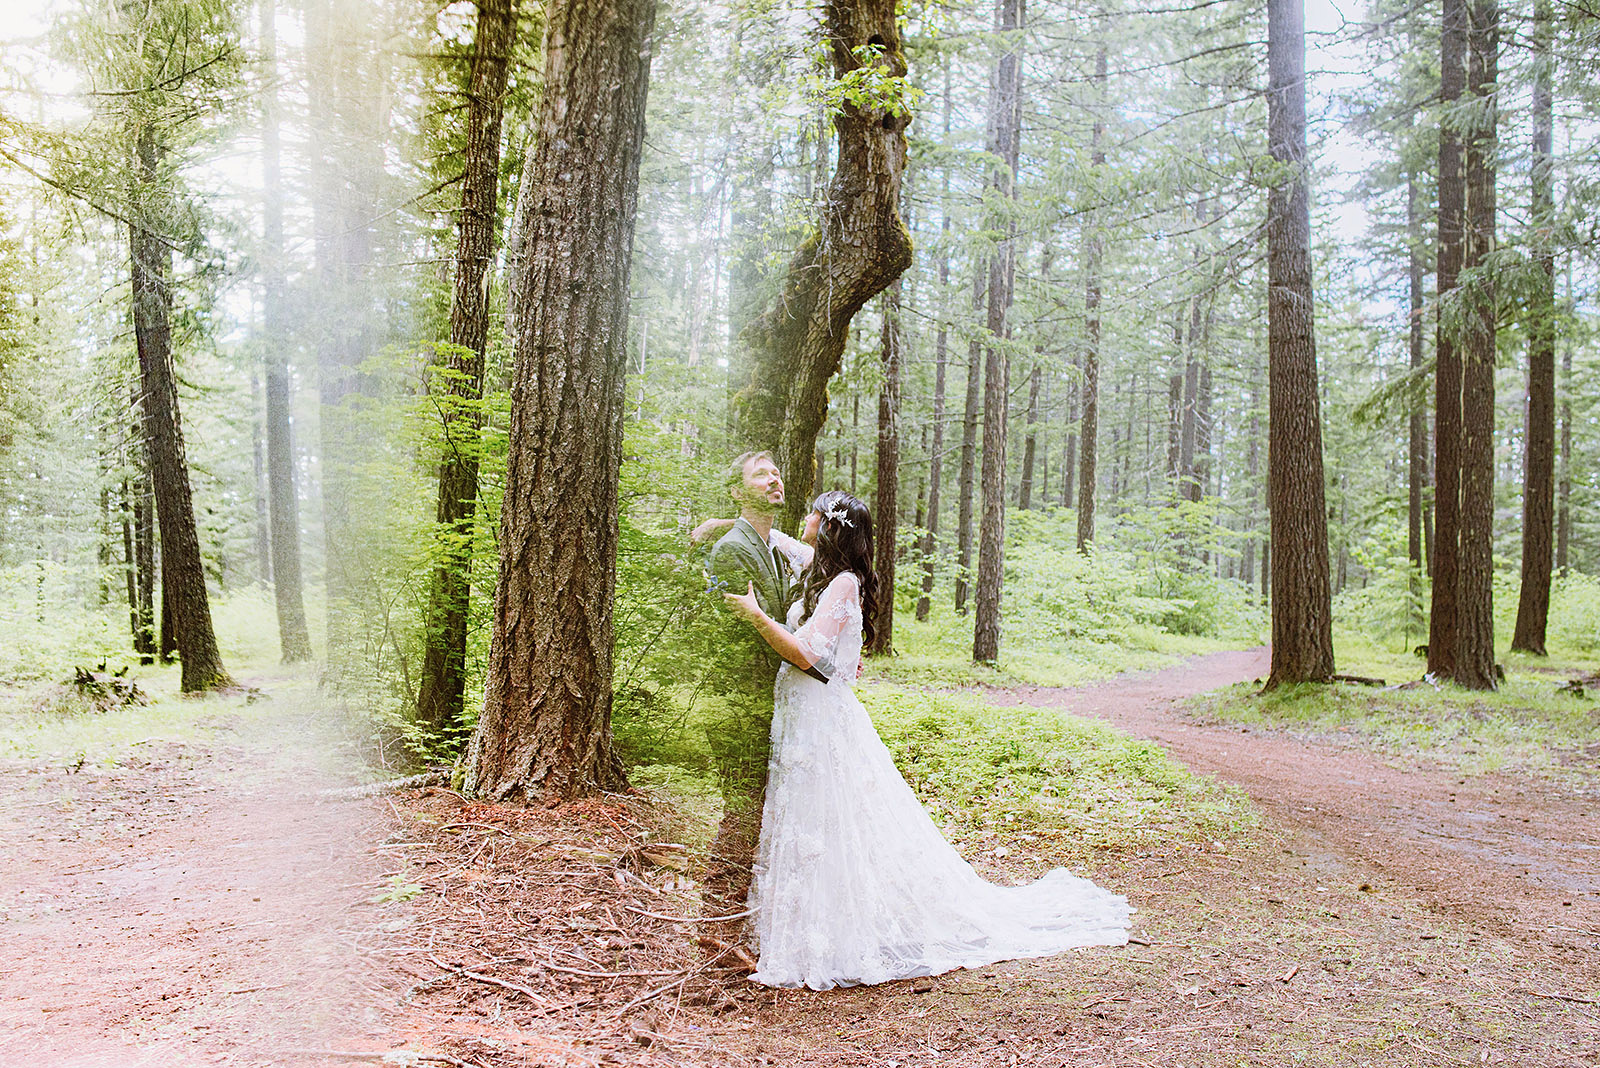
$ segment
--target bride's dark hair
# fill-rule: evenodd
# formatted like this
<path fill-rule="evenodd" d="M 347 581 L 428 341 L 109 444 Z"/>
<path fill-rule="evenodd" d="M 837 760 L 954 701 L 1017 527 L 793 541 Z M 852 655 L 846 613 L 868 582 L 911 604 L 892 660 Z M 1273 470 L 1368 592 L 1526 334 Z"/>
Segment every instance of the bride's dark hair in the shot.
<path fill-rule="evenodd" d="M 875 634 L 874 623 L 877 605 L 878 585 L 874 569 L 874 536 L 870 511 L 861 500 L 841 490 L 831 490 L 817 496 L 811 508 L 821 514 L 812 563 L 805 573 L 803 582 L 801 623 L 811 617 L 821 593 L 836 576 L 846 571 L 854 573 L 859 581 L 863 619 L 863 642 L 870 646 Z"/>

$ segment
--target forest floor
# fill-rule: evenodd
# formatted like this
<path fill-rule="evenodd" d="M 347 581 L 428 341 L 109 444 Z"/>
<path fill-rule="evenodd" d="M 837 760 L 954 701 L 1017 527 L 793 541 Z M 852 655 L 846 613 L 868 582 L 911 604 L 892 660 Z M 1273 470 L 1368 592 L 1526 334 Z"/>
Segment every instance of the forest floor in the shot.
<path fill-rule="evenodd" d="M 1600 1055 L 1600 777 L 1462 776 L 1447 762 L 1375 752 L 1356 738 L 1207 722 L 1183 706 L 1192 695 L 1265 674 L 1265 651 L 1222 653 L 1084 688 L 991 691 L 988 699 L 1060 708 L 1156 741 L 1192 769 L 1244 787 L 1262 812 L 1261 825 L 1223 839 L 1116 853 L 1085 874 L 1128 894 L 1136 906 L 1133 944 L 828 994 L 767 990 L 745 982 L 722 943 L 697 940 L 698 895 L 672 810 L 643 796 L 621 796 L 543 811 L 468 803 L 442 787 L 353 802 L 317 796 L 350 744 L 307 685 L 287 677 L 258 680 L 274 699 L 249 705 L 242 696 L 197 702 L 185 740 L 132 739 L 114 765 L 26 758 L 0 761 L 0 1061 L 41 1065 L 337 1064 L 926 1066 L 1595 1065 Z M 987 855 L 977 863 L 989 877 L 1016 877 L 1020 870 Z"/>

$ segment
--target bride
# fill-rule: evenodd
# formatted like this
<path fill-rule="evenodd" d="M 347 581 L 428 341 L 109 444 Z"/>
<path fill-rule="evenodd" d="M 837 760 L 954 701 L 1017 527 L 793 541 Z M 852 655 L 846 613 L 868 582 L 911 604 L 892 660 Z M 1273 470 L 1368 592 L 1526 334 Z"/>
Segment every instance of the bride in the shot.
<path fill-rule="evenodd" d="M 832 490 L 817 498 L 806 522 L 801 544 L 774 531 L 773 545 L 806 567 L 800 597 L 788 610 L 788 627 L 763 613 L 752 594 L 725 595 L 731 609 L 748 621 L 785 660 L 775 683 L 770 774 L 750 897 L 760 961 L 752 979 L 765 985 L 821 989 L 938 974 L 1008 959 L 1047 956 L 1080 946 L 1127 943 L 1128 900 L 1058 868 L 1026 886 L 1006 887 L 987 882 L 949 845 L 897 770 L 853 690 L 864 638 L 870 639 L 879 591 L 872 566 L 873 536 L 869 509 L 852 495 Z M 818 666 L 830 681 L 822 683 L 803 671 Z"/>

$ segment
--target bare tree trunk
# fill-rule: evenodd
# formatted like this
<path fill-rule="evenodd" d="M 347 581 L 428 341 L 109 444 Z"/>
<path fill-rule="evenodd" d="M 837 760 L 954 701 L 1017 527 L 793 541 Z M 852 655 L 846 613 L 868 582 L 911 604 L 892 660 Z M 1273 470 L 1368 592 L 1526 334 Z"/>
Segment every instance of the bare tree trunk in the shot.
<path fill-rule="evenodd" d="M 1015 275 L 1015 218 L 1007 218 L 1001 225 L 1002 238 L 990 260 L 988 277 L 987 332 L 984 384 L 983 449 L 981 480 L 982 508 L 977 582 L 974 595 L 975 611 L 973 660 L 985 664 L 998 659 L 1004 546 L 1007 416 L 1009 393 L 1009 354 L 1003 343 L 1009 332 L 1008 321 Z M 1022 26 L 1022 0 L 999 0 L 996 11 L 996 30 L 1009 36 L 992 82 L 989 113 L 989 151 L 999 162 L 991 175 L 991 185 L 1005 201 L 1015 201 L 1020 132 L 1021 43 L 1016 33 Z"/>
<path fill-rule="evenodd" d="M 292 424 L 292 394 L 288 360 L 290 311 L 284 276 L 283 194 L 281 184 L 279 108 L 275 83 L 265 94 L 263 132 L 264 222 L 264 325 L 267 336 L 266 381 L 266 444 L 273 583 L 282 662 L 304 662 L 313 656 L 303 599 L 298 500 Z M 276 75 L 275 1 L 263 0 L 261 8 L 263 63 Z"/>
<path fill-rule="evenodd" d="M 976 488 L 977 454 L 977 431 L 979 423 L 982 376 L 981 368 L 982 346 L 975 338 L 970 341 L 966 372 L 959 482 L 958 527 L 958 574 L 955 589 L 955 609 L 959 615 L 966 612 L 973 547 L 973 517 Z M 985 279 L 984 267 L 980 266 L 974 277 L 973 302 L 975 310 L 982 310 Z"/>
<path fill-rule="evenodd" d="M 817 232 L 796 250 L 778 298 L 743 336 L 751 354 L 752 376 L 736 399 L 736 427 L 743 446 L 773 449 L 786 476 L 788 499 L 783 522 L 792 529 L 808 508 L 814 490 L 814 444 L 827 415 L 826 386 L 840 364 L 852 318 L 864 304 L 900 275 L 911 262 L 911 241 L 897 210 L 905 162 L 908 115 L 862 108 L 847 101 L 833 120 L 838 137 L 837 162 Z M 823 33 L 836 77 L 842 78 L 862 68 L 863 57 L 871 56 L 881 75 L 901 79 L 906 71 L 893 0 L 833 0 L 825 5 Z"/>
<path fill-rule="evenodd" d="M 1468 296 L 1462 363 L 1461 503 L 1459 533 L 1458 624 L 1454 680 L 1468 689 L 1489 690 L 1496 688 L 1493 621 L 1494 409 L 1496 345 L 1495 295 L 1492 279 L 1476 282 Z M 1476 0 L 1471 11 L 1468 92 L 1487 104 L 1466 144 L 1465 197 L 1467 232 L 1466 267 L 1483 265 L 1495 247 L 1496 137 L 1495 131 L 1499 12 L 1497 0 Z"/>
<path fill-rule="evenodd" d="M 1304 0 L 1268 0 L 1269 146 L 1273 158 L 1292 167 L 1292 176 L 1268 192 L 1269 431 L 1269 501 L 1273 542 L 1271 674 L 1265 687 L 1330 680 L 1334 667 L 1321 429 L 1313 316 L 1309 207 L 1305 170 Z"/>
<path fill-rule="evenodd" d="M 942 241 L 938 278 L 939 322 L 935 344 L 935 383 L 934 387 L 926 533 L 921 547 L 922 565 L 921 591 L 914 610 L 917 621 L 925 621 L 930 614 L 940 520 L 949 326 L 947 289 L 949 282 L 949 258 L 947 242 Z M 950 167 L 942 166 L 941 213 L 941 237 L 948 238 L 950 228 Z M 943 133 L 948 140 L 951 127 L 950 65 L 947 57 L 944 64 Z"/>
<path fill-rule="evenodd" d="M 611 739 L 613 613 L 627 342 L 628 289 L 655 8 L 653 0 L 564 1 L 546 7 L 544 85 L 524 179 L 531 187 L 524 239 L 523 318 L 515 339 L 515 370 L 500 561 L 485 705 L 466 757 L 466 791 L 495 800 L 570 797 L 622 785 L 626 780 Z"/>
<path fill-rule="evenodd" d="M 900 282 L 896 279 L 884 292 L 882 298 L 882 383 L 879 396 L 876 459 L 876 491 L 873 522 L 876 558 L 874 564 L 880 591 L 874 639 L 867 651 L 878 655 L 893 655 L 892 638 L 898 519 L 900 428 L 903 353 L 900 331 Z"/>
<path fill-rule="evenodd" d="M 135 160 L 136 188 L 130 232 L 133 314 L 142 388 L 143 425 L 162 543 L 162 606 L 170 627 L 163 627 L 182 659 L 181 689 L 189 693 L 230 686 L 213 630 L 180 422 L 176 378 L 171 347 L 171 250 L 157 230 L 155 201 L 164 155 L 154 126 L 148 125 L 138 131 Z"/>
<path fill-rule="evenodd" d="M 503 101 L 517 25 L 516 0 L 479 0 L 472 64 L 469 79 L 461 203 L 448 354 L 443 374 L 435 373 L 430 388 L 443 414 L 444 451 L 439 464 L 436 519 L 442 544 L 439 564 L 434 570 L 426 620 L 425 649 L 417 705 L 418 719 L 438 732 L 458 728 L 462 723 L 470 599 L 470 578 L 477 507 L 484 366 L 490 312 L 489 296 L 495 237 L 500 221 L 498 182 Z"/>
<path fill-rule="evenodd" d="M 1545 641 L 1549 608 L 1553 549 L 1555 438 L 1555 296 L 1554 257 L 1546 237 L 1553 222 L 1552 160 L 1553 134 L 1551 27 L 1551 0 L 1536 0 L 1534 35 L 1535 64 L 1533 94 L 1532 228 L 1539 271 L 1538 287 L 1529 312 L 1528 426 L 1526 443 L 1520 598 L 1512 649 L 1546 656 Z"/>
<path fill-rule="evenodd" d="M 1036 354 L 1030 375 L 1028 401 L 1025 417 L 1025 430 L 1023 456 L 1018 496 L 1018 508 L 1024 511 L 1031 509 L 1032 503 L 1035 465 L 1037 456 L 1037 443 L 1036 426 L 1038 414 L 1040 388 L 1042 380 L 1042 350 Z"/>
<path fill-rule="evenodd" d="M 378 31 L 369 2 L 307 5 L 305 22 L 313 165 L 311 206 L 318 292 L 314 316 L 319 398 L 320 480 L 322 510 L 328 658 L 336 673 L 349 654 L 363 590 L 359 538 L 352 512 L 358 493 L 357 468 L 365 447 L 349 400 L 362 391 L 361 365 L 376 345 L 375 302 L 371 279 L 384 116 L 372 87 L 382 75 L 383 54 L 373 39 Z"/>
<path fill-rule="evenodd" d="M 1085 342 L 1080 400 L 1078 495 L 1076 546 L 1080 553 L 1087 553 L 1094 541 L 1098 450 L 1097 446 L 1101 324 L 1101 278 L 1104 242 L 1097 209 L 1086 215 L 1083 260 L 1085 287 Z M 1104 143 L 1108 52 L 1103 40 L 1097 49 L 1095 70 L 1096 106 L 1091 135 L 1091 166 L 1099 175 L 1105 164 Z M 1072 444 L 1069 440 L 1068 476 L 1062 503 L 1071 503 L 1070 452 Z M 1097 188 L 1095 196 L 1103 195 Z"/>
<path fill-rule="evenodd" d="M 1410 412 L 1408 430 L 1408 555 L 1413 571 L 1411 585 L 1414 596 L 1424 566 L 1422 527 L 1423 499 L 1426 476 L 1426 410 L 1419 404 Z M 1413 373 L 1417 373 L 1423 362 L 1424 261 L 1417 184 L 1415 174 L 1407 176 L 1407 203 L 1409 326 L 1409 363 Z"/>
<path fill-rule="evenodd" d="M 1563 347 L 1562 362 L 1561 444 L 1556 555 L 1556 566 L 1564 579 L 1568 574 L 1571 527 L 1570 497 L 1571 493 L 1572 419 L 1571 401 L 1572 357 L 1572 344 L 1569 340 Z"/>
<path fill-rule="evenodd" d="M 259 376 L 251 374 L 251 393 L 252 415 L 251 426 L 254 484 L 255 536 L 257 564 L 257 582 L 264 587 L 272 582 L 268 504 L 269 492 L 262 421 L 261 390 Z"/>
<path fill-rule="evenodd" d="M 1430 554 L 1432 581 L 1427 668 L 1436 677 L 1454 677 L 1458 626 L 1459 532 L 1461 497 L 1461 430 L 1462 362 L 1455 340 L 1442 315 L 1436 329 L 1435 390 L 1434 534 Z M 1439 153 L 1436 291 L 1441 308 L 1455 287 L 1462 264 L 1464 233 L 1464 180 L 1461 136 L 1452 122 L 1441 123 Z M 1466 0 L 1442 0 L 1440 99 L 1447 109 L 1460 99 L 1465 87 L 1468 26 Z"/>

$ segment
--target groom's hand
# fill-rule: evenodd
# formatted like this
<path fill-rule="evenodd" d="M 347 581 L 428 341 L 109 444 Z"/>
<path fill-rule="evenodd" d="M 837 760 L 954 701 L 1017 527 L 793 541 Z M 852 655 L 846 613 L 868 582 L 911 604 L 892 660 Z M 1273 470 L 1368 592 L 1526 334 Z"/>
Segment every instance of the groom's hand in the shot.
<path fill-rule="evenodd" d="M 692 530 L 689 537 L 690 545 L 696 545 L 708 539 L 719 532 L 733 525 L 734 520 L 721 518 L 712 518 L 704 521 Z"/>
<path fill-rule="evenodd" d="M 765 616 L 756 599 L 752 580 L 747 587 L 747 592 L 743 595 L 736 595 L 729 593 L 723 593 L 725 604 L 737 615 L 753 623 L 757 622 Z"/>

